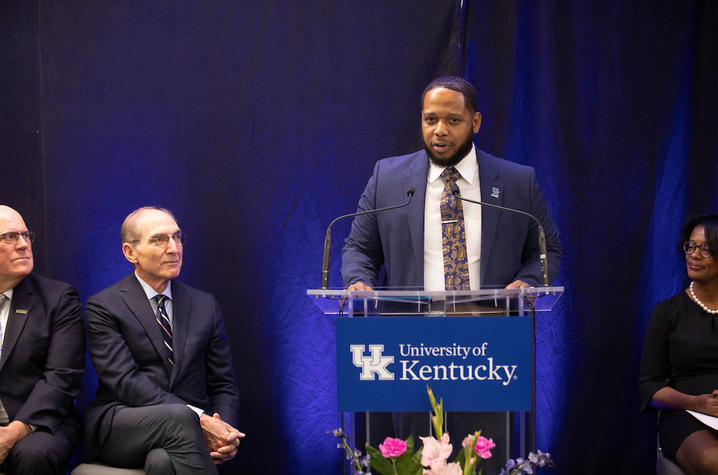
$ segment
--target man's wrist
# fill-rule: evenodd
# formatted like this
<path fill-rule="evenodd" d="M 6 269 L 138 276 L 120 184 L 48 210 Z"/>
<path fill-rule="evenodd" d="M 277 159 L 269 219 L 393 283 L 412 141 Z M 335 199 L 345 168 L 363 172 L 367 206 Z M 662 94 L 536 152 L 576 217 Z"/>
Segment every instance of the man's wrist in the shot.
<path fill-rule="evenodd" d="M 10 422 L 7 427 L 11 430 L 14 438 L 16 442 L 20 440 L 32 432 L 34 432 L 33 426 L 22 421 L 17 420 Z"/>

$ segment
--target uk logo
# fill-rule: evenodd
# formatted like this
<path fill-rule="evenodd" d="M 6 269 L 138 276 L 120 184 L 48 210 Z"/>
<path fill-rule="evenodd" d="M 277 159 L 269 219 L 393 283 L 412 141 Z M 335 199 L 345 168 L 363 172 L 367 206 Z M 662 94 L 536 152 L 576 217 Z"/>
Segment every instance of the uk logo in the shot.
<path fill-rule="evenodd" d="M 365 345 L 350 345 L 350 350 L 352 354 L 352 362 L 355 367 L 362 369 L 360 376 L 360 380 L 365 381 L 372 381 L 376 380 L 375 375 L 380 380 L 395 380 L 394 374 L 387 369 L 388 365 L 394 362 L 394 356 L 383 356 L 384 345 L 369 345 L 370 356 L 365 355 Z"/>

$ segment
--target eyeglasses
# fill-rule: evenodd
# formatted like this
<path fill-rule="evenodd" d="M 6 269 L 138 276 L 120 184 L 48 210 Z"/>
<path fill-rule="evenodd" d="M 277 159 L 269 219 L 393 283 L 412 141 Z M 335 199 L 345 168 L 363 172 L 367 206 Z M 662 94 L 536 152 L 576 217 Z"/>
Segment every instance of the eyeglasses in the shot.
<path fill-rule="evenodd" d="M 35 235 L 33 231 L 26 231 L 24 232 L 9 232 L 0 234 L 0 242 L 4 242 L 5 244 L 12 245 L 16 244 L 21 236 L 27 243 L 31 243 L 34 239 Z"/>
<path fill-rule="evenodd" d="M 178 231 L 171 235 L 165 234 L 159 234 L 152 236 L 148 239 L 148 244 L 152 246 L 160 248 L 167 247 L 169 243 L 170 237 L 176 244 L 180 244 L 185 241 L 186 235 L 182 231 Z M 138 239 L 131 242 L 133 244 L 141 241 Z"/>
<path fill-rule="evenodd" d="M 705 243 L 699 245 L 693 241 L 686 241 L 683 245 L 683 250 L 686 255 L 692 254 L 696 249 L 700 249 L 700 255 L 705 258 L 713 256 L 713 253 L 709 246 Z"/>

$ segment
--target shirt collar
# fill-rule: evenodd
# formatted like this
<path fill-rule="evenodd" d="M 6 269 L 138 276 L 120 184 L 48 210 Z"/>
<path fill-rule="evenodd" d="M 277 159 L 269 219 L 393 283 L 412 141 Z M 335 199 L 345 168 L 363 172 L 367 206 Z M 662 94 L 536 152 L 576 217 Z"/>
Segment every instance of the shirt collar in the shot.
<path fill-rule="evenodd" d="M 478 166 L 474 144 L 472 144 L 471 150 L 455 167 L 463 179 L 472 185 Z M 432 183 L 439 178 L 441 174 L 447 167 L 438 165 L 430 160 L 429 165 L 428 182 Z"/>
<path fill-rule="evenodd" d="M 7 291 L 0 293 L 0 295 L 4 295 L 7 297 L 8 301 L 11 301 L 13 296 L 14 288 L 10 289 L 7 290 Z"/>
<path fill-rule="evenodd" d="M 135 273 L 135 276 L 139 282 L 148 300 L 150 300 L 160 293 L 154 290 L 154 289 Z M 168 284 L 164 291 L 160 294 L 167 296 L 172 301 L 171 285 L 171 281 L 168 281 Z"/>

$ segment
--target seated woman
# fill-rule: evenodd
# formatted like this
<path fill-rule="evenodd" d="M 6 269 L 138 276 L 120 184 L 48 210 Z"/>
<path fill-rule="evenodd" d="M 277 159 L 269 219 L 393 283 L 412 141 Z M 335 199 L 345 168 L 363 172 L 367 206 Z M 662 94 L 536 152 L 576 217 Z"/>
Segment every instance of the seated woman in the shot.
<path fill-rule="evenodd" d="M 684 410 L 690 410 L 718 417 L 718 315 L 718 215 L 707 215 L 690 220 L 683 229 L 682 249 L 685 254 L 687 275 L 691 282 L 688 288 L 667 300 L 657 304 L 649 321 L 644 342 L 639 383 L 644 411 L 659 409 L 659 441 L 665 455 L 675 461 L 685 471 L 692 474 L 718 473 L 718 433 Z"/>

